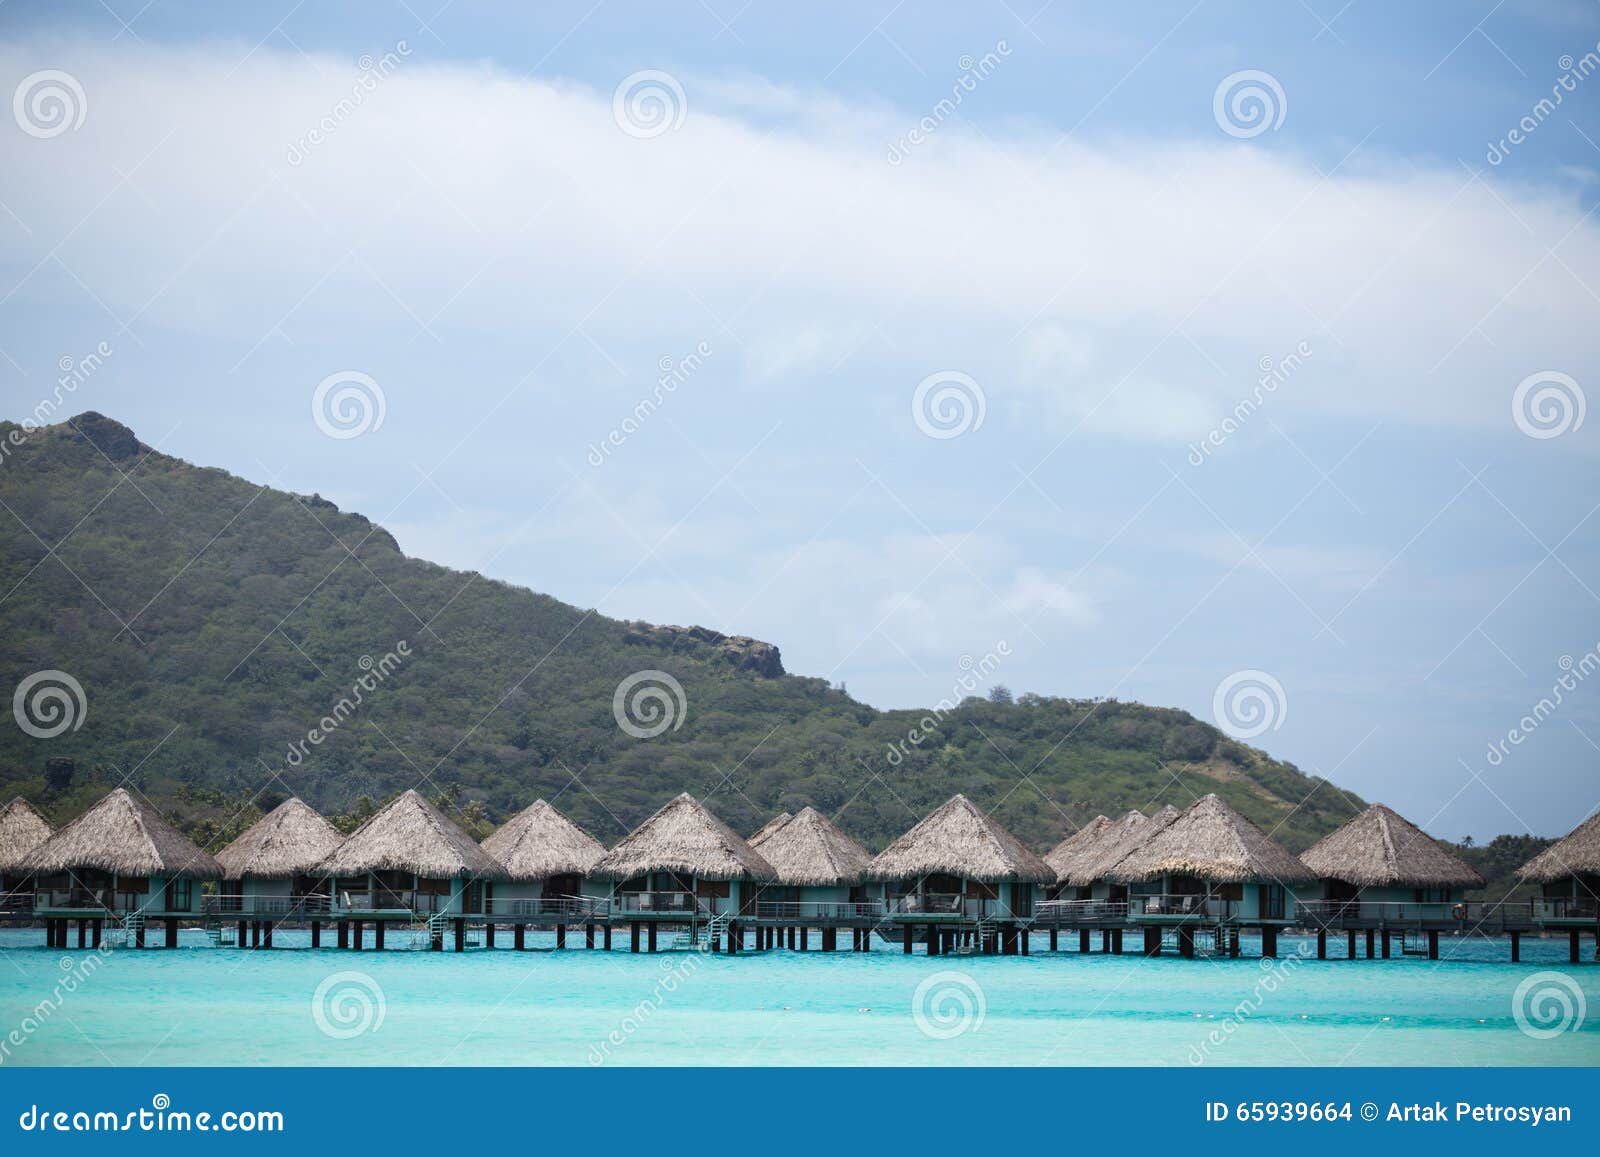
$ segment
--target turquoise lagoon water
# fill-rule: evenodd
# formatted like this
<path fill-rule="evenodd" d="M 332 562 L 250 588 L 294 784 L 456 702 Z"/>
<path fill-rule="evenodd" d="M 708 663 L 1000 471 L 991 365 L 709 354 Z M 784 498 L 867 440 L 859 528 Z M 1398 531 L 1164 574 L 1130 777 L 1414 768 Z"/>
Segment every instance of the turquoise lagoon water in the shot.
<path fill-rule="evenodd" d="M 1045 953 L 1040 935 L 1032 957 L 907 957 L 879 941 L 871 954 L 774 952 L 729 958 L 678 952 L 633 955 L 617 950 L 423 952 L 397 949 L 410 935 L 393 935 L 387 952 L 310 951 L 306 933 L 280 932 L 272 952 L 211 948 L 198 931 L 184 931 L 179 950 L 113 951 L 90 967 L 88 951 L 44 949 L 41 930 L 0 930 L 0 1065 L 1040 1065 L 1600 1065 L 1600 965 L 1568 965 L 1565 941 L 1524 941 L 1524 964 L 1509 965 L 1505 942 L 1445 942 L 1446 961 L 1286 960 L 1310 942 L 1285 938 L 1280 962 Z M 1512 1006 L 1519 985 L 1540 973 L 1555 973 L 1523 995 L 1569 1026 L 1546 1038 L 1520 1029 Z M 547 935 L 529 938 L 531 946 L 552 947 Z"/>

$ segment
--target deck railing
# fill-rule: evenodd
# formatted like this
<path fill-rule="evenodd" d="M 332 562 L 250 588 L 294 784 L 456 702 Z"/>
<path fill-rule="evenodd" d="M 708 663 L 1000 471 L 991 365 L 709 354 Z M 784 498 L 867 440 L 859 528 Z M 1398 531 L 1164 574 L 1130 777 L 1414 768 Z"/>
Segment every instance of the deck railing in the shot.
<path fill-rule="evenodd" d="M 884 904 L 881 900 L 859 901 L 763 901 L 756 902 L 756 918 L 793 920 L 814 919 L 874 919 L 884 914 Z"/>
<path fill-rule="evenodd" d="M 1238 912 L 1239 902 L 1212 896 L 1196 894 L 1165 894 L 1157 895 L 1129 896 L 1128 913 L 1134 917 L 1169 917 L 1224 920 L 1233 918 Z"/>
<path fill-rule="evenodd" d="M 416 913 L 436 913 L 448 907 L 449 896 L 436 893 L 405 890 L 378 889 L 365 891 L 341 891 L 334 906 L 335 910 L 356 911 L 373 911 L 406 910 Z"/>
<path fill-rule="evenodd" d="M 673 891 L 669 892 L 625 892 L 618 895 L 614 905 L 615 910 L 625 913 L 684 915 L 690 915 L 703 910 L 694 893 Z"/>
<path fill-rule="evenodd" d="M 1548 920 L 1559 920 L 1580 919 L 1589 920 L 1600 919 L 1600 902 L 1593 898 L 1541 898 L 1535 902 L 1538 918 Z"/>
<path fill-rule="evenodd" d="M 1530 925 L 1535 915 L 1534 904 L 1526 901 L 1462 902 L 1438 901 L 1420 902 L 1319 899 L 1296 901 L 1295 921 L 1309 927 L 1332 925 L 1356 925 L 1455 924 L 1473 928 Z"/>
<path fill-rule="evenodd" d="M 964 916 L 974 918 L 985 918 L 991 914 L 996 901 L 990 899 L 957 894 L 912 893 L 892 898 L 889 911 L 896 914 L 912 915 Z"/>
<path fill-rule="evenodd" d="M 604 919 L 610 914 L 611 902 L 608 898 L 576 896 L 551 896 L 533 898 L 511 897 L 493 897 L 489 904 L 489 915 L 513 917 L 551 917 Z"/>
<path fill-rule="evenodd" d="M 0 893 L 0 910 L 7 911 L 31 910 L 35 905 L 35 891 L 31 886 Z"/>
<path fill-rule="evenodd" d="M 1035 908 L 1035 920 L 1042 923 L 1061 923 L 1119 921 L 1127 918 L 1128 906 L 1127 901 L 1114 901 L 1106 899 L 1095 899 L 1079 900 L 1040 901 Z"/>
<path fill-rule="evenodd" d="M 333 906 L 330 896 L 318 893 L 299 896 L 276 896 L 229 894 L 214 894 L 204 898 L 204 914 L 222 919 L 267 916 L 280 919 L 304 919 L 329 915 Z"/>

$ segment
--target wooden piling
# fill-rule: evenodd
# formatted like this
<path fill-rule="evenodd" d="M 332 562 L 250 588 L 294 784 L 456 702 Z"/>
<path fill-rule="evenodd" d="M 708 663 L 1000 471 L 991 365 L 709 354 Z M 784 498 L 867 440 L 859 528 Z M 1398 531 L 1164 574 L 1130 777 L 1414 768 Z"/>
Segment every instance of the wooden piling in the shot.
<path fill-rule="evenodd" d="M 1262 943 L 1262 957 L 1266 959 L 1275 959 L 1278 955 L 1277 943 L 1278 939 L 1278 928 L 1274 925 L 1263 925 L 1261 929 Z"/>
<path fill-rule="evenodd" d="M 1111 946 L 1111 934 L 1109 930 L 1101 930 L 1101 950 L 1102 954 L 1109 954 Z"/>
<path fill-rule="evenodd" d="M 526 946 L 526 926 L 519 922 L 513 926 L 513 947 L 514 951 L 524 951 Z"/>
<path fill-rule="evenodd" d="M 321 930 L 322 926 L 321 921 L 311 921 L 311 947 L 315 949 L 321 947 Z"/>
<path fill-rule="evenodd" d="M 348 921 L 341 920 L 336 922 L 336 941 L 338 949 L 347 949 L 349 944 L 349 936 Z M 243 947 L 244 939 L 244 926 L 241 921 L 240 936 L 240 943 Z"/>
<path fill-rule="evenodd" d="M 1317 942 L 1317 960 L 1327 960 L 1327 934 L 1325 929 L 1319 929 L 1317 933 L 1316 944 Z"/>
<path fill-rule="evenodd" d="M 272 938 L 274 925 L 271 921 L 264 923 L 263 934 L 263 947 L 269 949 L 272 947 Z"/>
<path fill-rule="evenodd" d="M 609 923 L 603 926 L 603 950 L 609 952 L 612 947 L 612 928 Z"/>
<path fill-rule="evenodd" d="M 1123 929 L 1114 929 L 1112 933 L 1112 948 L 1113 954 L 1121 956 L 1123 950 Z"/>
<path fill-rule="evenodd" d="M 1347 958 L 1353 960 L 1357 958 L 1357 931 L 1350 928 L 1347 932 Z"/>
<path fill-rule="evenodd" d="M 364 921 L 358 920 L 353 921 L 351 943 L 352 950 L 359 951 L 363 950 Z"/>
<path fill-rule="evenodd" d="M 80 919 L 77 923 L 77 948 L 84 949 L 87 945 L 87 921 Z"/>
<path fill-rule="evenodd" d="M 103 921 L 99 917 L 91 921 L 91 937 L 92 947 L 97 949 L 101 947 L 103 928 Z"/>
<path fill-rule="evenodd" d="M 1581 962 L 1581 951 L 1580 930 L 1574 929 L 1569 931 L 1569 963 L 1576 964 Z"/>
<path fill-rule="evenodd" d="M 1439 959 L 1439 932 L 1436 930 L 1430 930 L 1427 935 L 1428 947 L 1428 958 L 1435 961 Z"/>
<path fill-rule="evenodd" d="M 1366 957 L 1369 961 L 1375 957 L 1376 931 L 1372 929 L 1368 929 L 1365 936 L 1366 942 Z"/>
<path fill-rule="evenodd" d="M 653 921 L 648 924 L 647 933 L 647 948 L 649 953 L 655 953 L 657 950 L 657 924 Z"/>
<path fill-rule="evenodd" d="M 564 949 L 566 944 L 566 927 L 564 923 L 558 923 L 555 928 L 557 949 Z M 652 931 L 654 926 L 652 925 Z"/>
<path fill-rule="evenodd" d="M 909 923 L 903 926 L 903 953 L 909 955 L 913 953 L 913 943 L 914 935 L 913 928 Z"/>
<path fill-rule="evenodd" d="M 381 920 L 374 923 L 374 949 L 382 951 L 385 947 L 386 922 Z M 270 927 L 269 925 L 267 943 L 270 948 Z"/>
<path fill-rule="evenodd" d="M 1058 951 L 1059 943 L 1059 934 L 1057 928 L 1052 927 L 1049 932 L 1049 949 L 1052 953 Z"/>
<path fill-rule="evenodd" d="M 1087 929 L 1079 929 L 1079 954 L 1086 954 L 1090 952 L 1090 931 Z"/>
<path fill-rule="evenodd" d="M 585 925 L 585 948 L 588 950 L 593 950 L 595 946 L 595 926 L 591 923 Z"/>
<path fill-rule="evenodd" d="M 456 953 L 464 952 L 466 947 L 466 925 L 464 919 L 457 918 L 452 921 L 454 929 L 454 946 Z"/>
<path fill-rule="evenodd" d="M 631 945 L 629 950 L 633 953 L 638 953 L 641 949 L 641 925 L 637 920 L 630 922 L 630 939 Z"/>
<path fill-rule="evenodd" d="M 1194 958 L 1194 933 L 1191 927 L 1181 924 L 1178 930 L 1178 946 L 1180 958 L 1189 959 Z"/>
<path fill-rule="evenodd" d="M 1521 933 L 1514 931 L 1510 933 L 1510 961 L 1513 963 L 1520 963 L 1520 945 Z"/>
<path fill-rule="evenodd" d="M 1149 957 L 1159 957 L 1162 949 L 1162 936 L 1160 927 L 1148 926 L 1143 929 L 1144 941 L 1144 954 Z"/>
<path fill-rule="evenodd" d="M 1381 931 L 1381 955 L 1383 959 L 1390 959 L 1391 955 L 1391 938 L 1389 930 L 1386 928 Z"/>
<path fill-rule="evenodd" d="M 496 925 L 491 921 L 485 924 L 485 947 L 491 949 L 495 947 Z"/>

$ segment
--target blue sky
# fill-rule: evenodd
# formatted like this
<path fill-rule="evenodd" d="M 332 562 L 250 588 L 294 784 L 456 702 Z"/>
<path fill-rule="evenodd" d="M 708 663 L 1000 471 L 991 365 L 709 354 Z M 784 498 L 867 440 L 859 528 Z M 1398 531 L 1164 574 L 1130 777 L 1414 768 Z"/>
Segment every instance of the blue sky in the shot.
<path fill-rule="evenodd" d="M 60 360 L 113 351 L 64 408 L 112 413 L 167 453 L 333 500 L 391 526 L 407 553 L 516 582 L 619 617 L 708 625 L 777 642 L 791 671 L 826 676 L 879 707 L 931 703 L 948 694 L 967 659 L 1007 647 L 999 677 L 1016 691 L 1137 699 L 1214 717 L 1217 690 L 1239 671 L 1270 675 L 1271 722 L 1252 742 L 1448 835 L 1567 831 L 1596 805 L 1600 691 L 1582 678 L 1531 729 L 1520 721 L 1600 644 L 1596 527 L 1598 419 L 1578 420 L 1593 385 L 1600 286 L 1600 77 L 1586 75 L 1600 40 L 1600 11 L 1585 3 L 1157 5 L 1126 13 L 1088 5 L 651 6 L 373 5 L 27 4 L 0 7 L 0 88 L 13 93 L 70 76 L 68 127 L 22 100 L 0 131 L 0 409 L 21 418 L 51 394 Z M 345 373 L 383 408 L 359 437 L 329 437 L 311 411 L 318 383 Z M 1227 102 L 1240 72 L 1266 96 L 1266 124 Z"/>

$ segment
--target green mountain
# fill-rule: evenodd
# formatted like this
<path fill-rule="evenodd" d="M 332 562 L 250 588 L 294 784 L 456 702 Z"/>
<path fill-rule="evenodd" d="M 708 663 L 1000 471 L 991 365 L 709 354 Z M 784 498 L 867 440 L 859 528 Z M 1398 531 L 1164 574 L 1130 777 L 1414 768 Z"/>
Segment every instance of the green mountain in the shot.
<path fill-rule="evenodd" d="M 930 712 L 875 710 L 819 679 L 785 674 L 776 646 L 714 632 L 622 622 L 484 577 L 405 557 L 388 531 L 319 497 L 288 494 L 151 451 L 124 425 L 90 412 L 62 425 L 36 429 L 0 423 L 0 677 L 8 694 L 41 671 L 66 672 L 82 687 L 84 710 L 51 719 L 47 678 L 26 689 L 39 718 L 0 727 L 0 798 L 20 790 L 61 821 L 108 787 L 127 780 L 208 842 L 227 837 L 290 791 L 348 822 L 410 785 L 451 800 L 479 830 L 543 795 L 608 842 L 682 789 L 704 797 L 733 826 L 749 832 L 776 812 L 813 804 L 877 848 L 957 790 L 968 794 L 1040 850 L 1095 813 L 1187 803 L 1212 790 L 1299 850 L 1350 817 L 1364 804 L 1180 711 L 1118 701 L 1030 696 L 971 699 L 934 716 L 929 735 L 907 742 Z M 639 671 L 666 671 L 682 686 L 684 709 L 668 696 L 672 725 L 652 739 L 626 734 L 612 711 L 618 685 Z"/>

